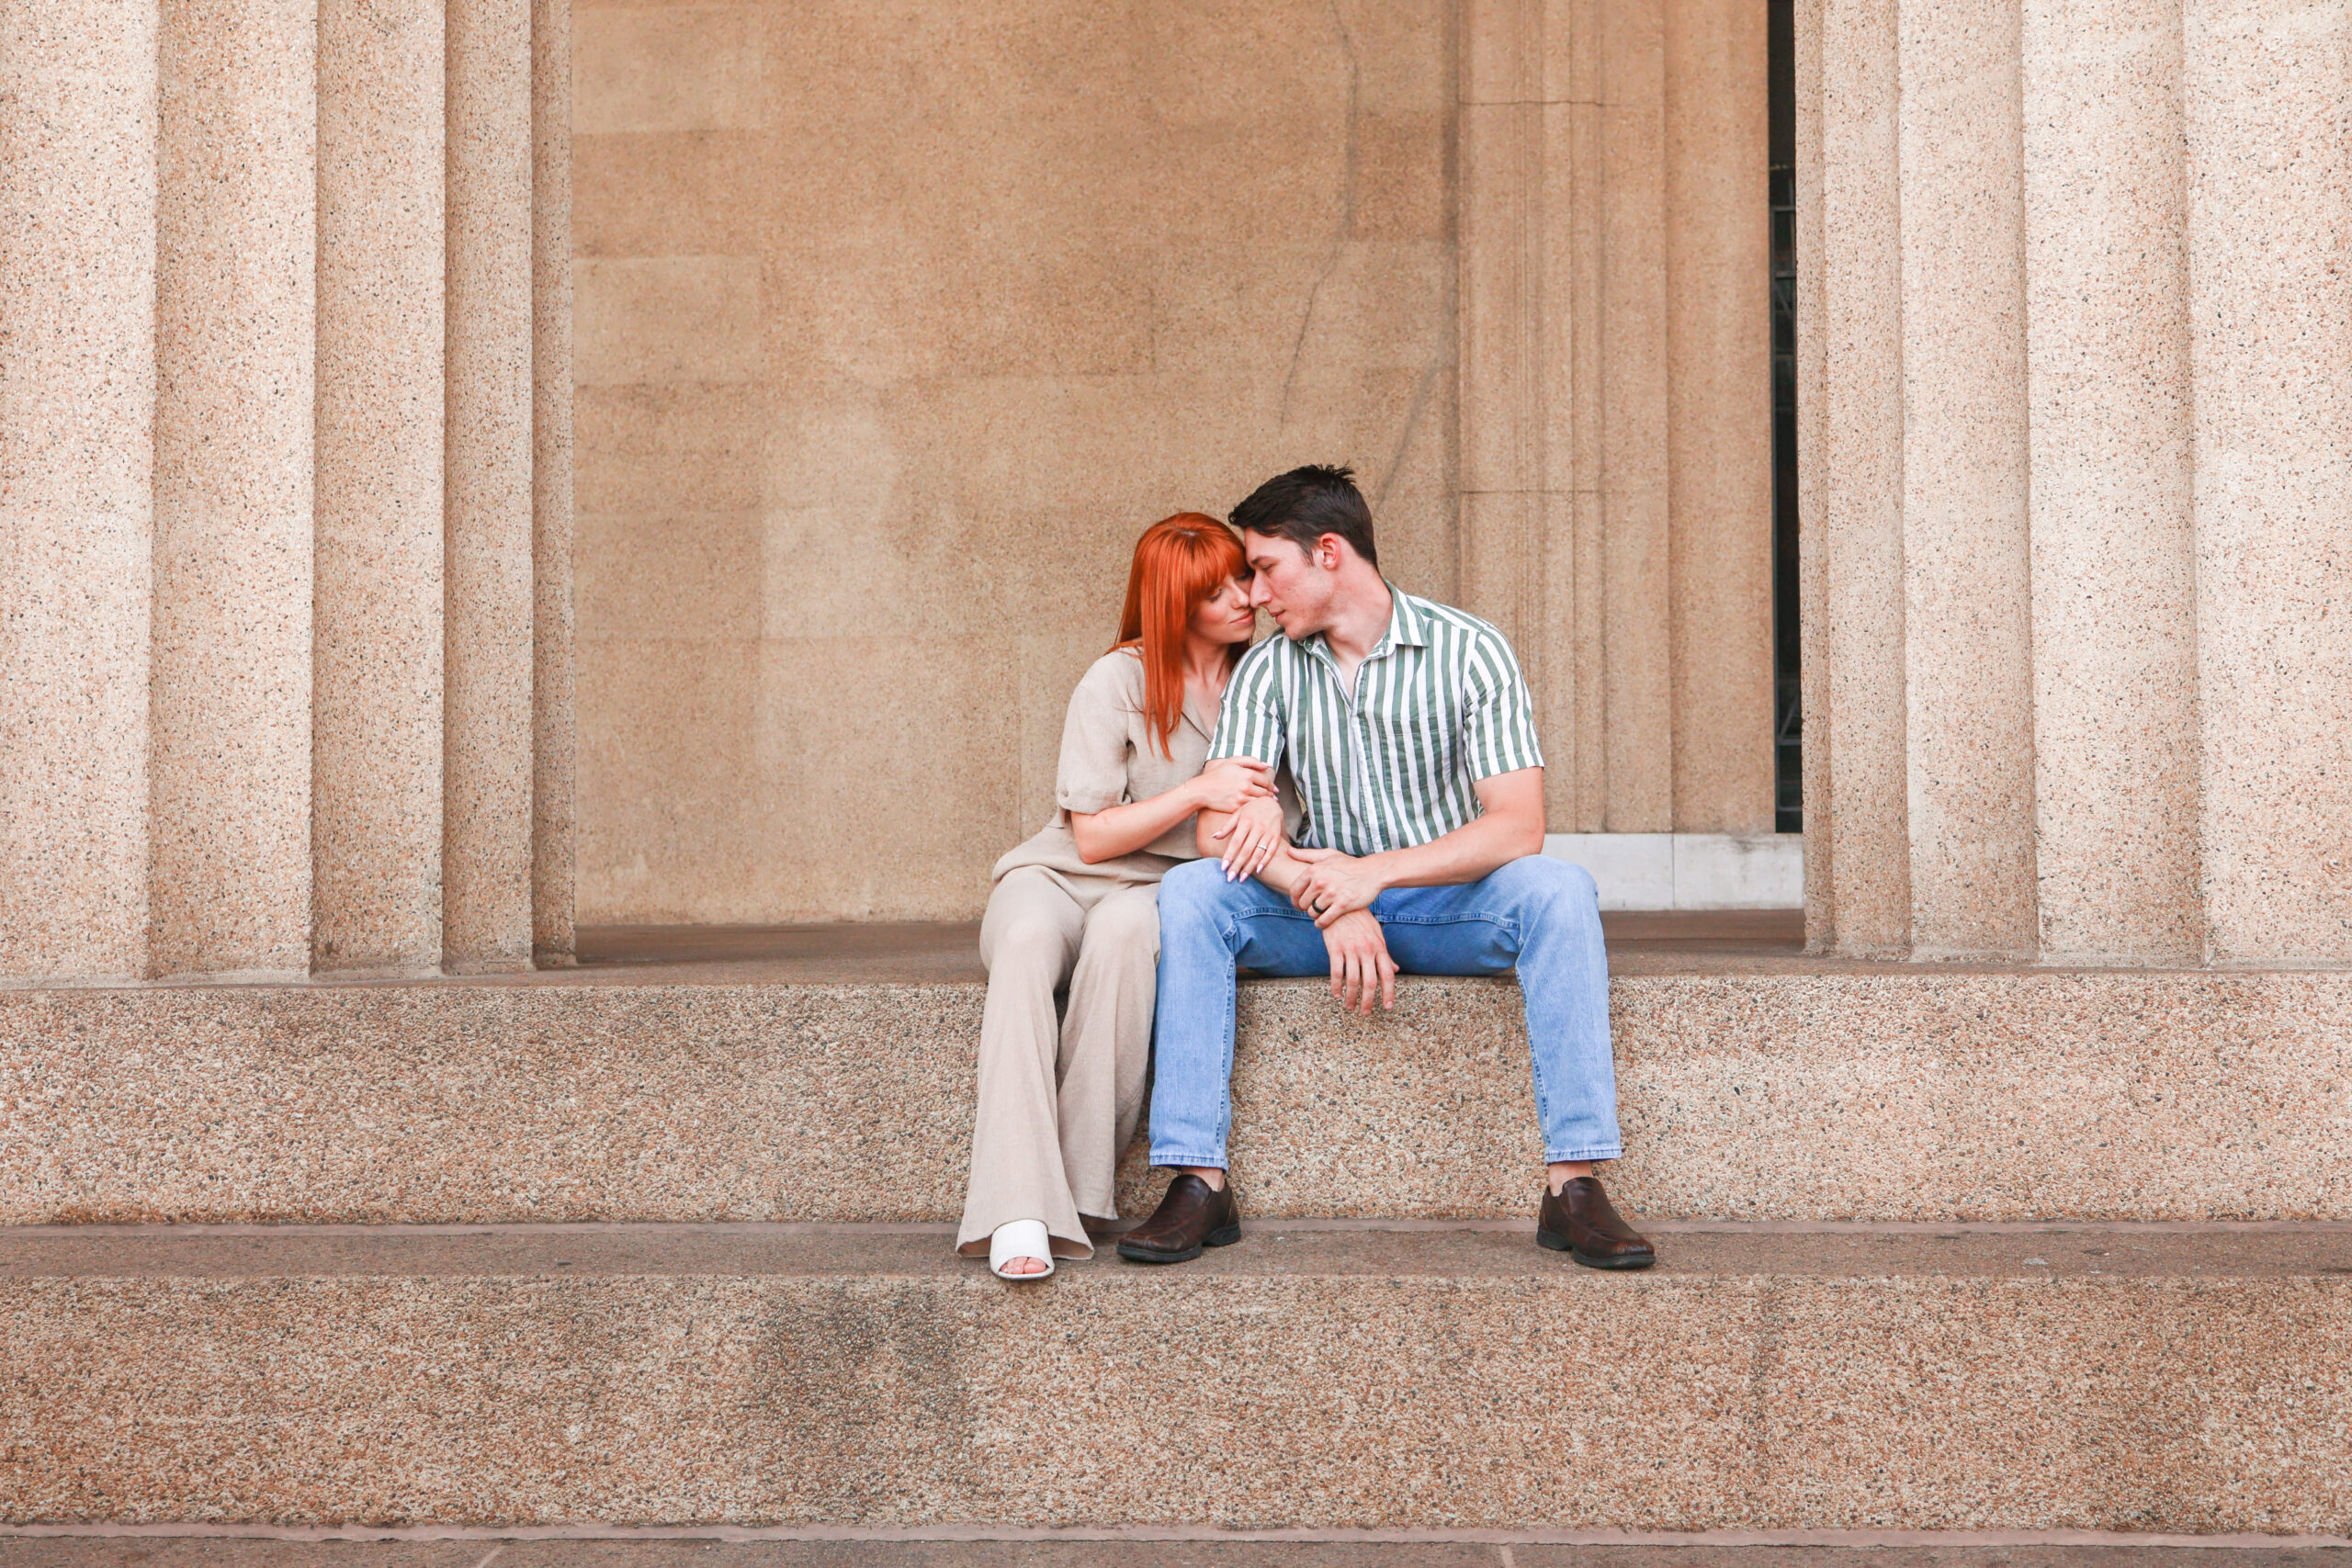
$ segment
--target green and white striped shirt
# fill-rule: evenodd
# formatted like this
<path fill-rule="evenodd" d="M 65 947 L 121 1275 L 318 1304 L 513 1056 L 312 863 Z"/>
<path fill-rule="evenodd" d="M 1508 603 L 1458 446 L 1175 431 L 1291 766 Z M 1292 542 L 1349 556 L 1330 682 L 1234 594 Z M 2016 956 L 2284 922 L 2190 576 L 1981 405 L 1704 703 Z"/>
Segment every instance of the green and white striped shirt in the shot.
<path fill-rule="evenodd" d="M 1474 821 L 1481 811 L 1472 787 L 1476 780 L 1543 764 L 1530 694 L 1509 641 L 1493 626 L 1457 609 L 1396 591 L 1388 630 L 1358 669 L 1352 700 L 1322 633 L 1295 643 L 1279 634 L 1258 644 L 1241 660 L 1227 686 L 1208 757 L 1250 756 L 1277 766 L 1286 759 L 1306 811 L 1300 847 L 1331 848 L 1358 856 L 1425 843 Z"/>

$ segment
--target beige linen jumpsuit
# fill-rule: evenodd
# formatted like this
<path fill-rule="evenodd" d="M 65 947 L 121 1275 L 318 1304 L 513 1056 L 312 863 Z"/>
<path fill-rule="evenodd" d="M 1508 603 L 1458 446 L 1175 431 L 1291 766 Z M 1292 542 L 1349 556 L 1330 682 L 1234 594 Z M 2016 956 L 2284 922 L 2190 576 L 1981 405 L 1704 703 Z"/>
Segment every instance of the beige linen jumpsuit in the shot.
<path fill-rule="evenodd" d="M 1132 650 L 1114 650 L 1090 667 L 1069 705 L 1057 777 L 1055 822 L 997 862 L 979 949 L 989 977 L 982 1027 L 970 1180 L 956 1246 L 965 1255 L 985 1255 L 992 1230 L 1016 1219 L 1042 1220 L 1057 1257 L 1085 1258 L 1092 1251 L 1080 1216 L 1114 1217 L 1114 1179 L 1118 1156 L 1133 1134 L 1141 1107 L 1155 1005 L 1159 881 L 1172 865 L 1198 856 L 1190 816 L 1143 850 L 1091 866 L 1080 858 L 1068 817 L 1154 797 L 1199 773 L 1218 714 L 1190 703 L 1162 757 L 1145 714 L 1143 663 Z M 1067 986 L 1067 1010 L 1057 1021 L 1055 992 Z"/>

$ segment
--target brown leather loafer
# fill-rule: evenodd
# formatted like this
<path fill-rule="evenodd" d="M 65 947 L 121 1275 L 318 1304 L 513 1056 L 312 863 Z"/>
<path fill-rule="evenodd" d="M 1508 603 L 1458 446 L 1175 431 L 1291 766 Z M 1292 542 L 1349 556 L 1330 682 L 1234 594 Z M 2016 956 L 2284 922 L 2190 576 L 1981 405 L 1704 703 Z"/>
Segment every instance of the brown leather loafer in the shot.
<path fill-rule="evenodd" d="M 1656 1260 L 1655 1248 L 1617 1213 L 1597 1178 L 1587 1177 L 1569 1179 L 1556 1195 L 1546 1190 L 1540 1212 L 1537 1240 L 1544 1248 L 1568 1252 L 1576 1262 L 1588 1267 L 1608 1269 L 1637 1269 L 1651 1267 Z"/>
<path fill-rule="evenodd" d="M 1131 1261 L 1158 1264 L 1180 1263 L 1198 1257 L 1204 1247 L 1226 1247 L 1240 1240 L 1241 1233 L 1231 1180 L 1221 1190 L 1212 1189 L 1203 1178 L 1183 1172 L 1174 1178 L 1154 1214 L 1118 1242 L 1118 1255 Z"/>

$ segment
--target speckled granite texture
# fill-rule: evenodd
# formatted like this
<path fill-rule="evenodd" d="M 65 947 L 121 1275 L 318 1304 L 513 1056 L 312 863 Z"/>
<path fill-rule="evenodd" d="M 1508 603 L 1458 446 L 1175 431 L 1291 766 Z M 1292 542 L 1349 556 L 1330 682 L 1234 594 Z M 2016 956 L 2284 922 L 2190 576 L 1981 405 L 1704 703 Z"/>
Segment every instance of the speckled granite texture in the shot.
<path fill-rule="evenodd" d="M 1919 956 L 2025 955 L 2037 952 L 2034 682 L 2027 501 L 2030 490 L 2019 141 L 2019 6 L 1920 3 L 1897 5 L 1895 98 L 1902 442 L 1896 454 L 1902 507 L 1901 640 L 1880 658 L 1902 668 L 1911 945 Z"/>
<path fill-rule="evenodd" d="M 318 220 L 313 685 L 310 718 L 312 805 L 311 964 L 313 970 L 417 971 L 441 963 L 444 780 L 445 557 L 448 152 L 446 0 L 323 0 L 317 8 Z"/>
<path fill-rule="evenodd" d="M 447 302 L 444 687 L 445 745 L 441 883 L 443 964 L 461 973 L 529 969 L 532 956 L 535 600 L 534 581 L 533 187 L 534 166 L 532 0 L 452 0 L 447 6 L 448 294 Z"/>
<path fill-rule="evenodd" d="M 0 1221 L 198 1220 L 949 1219 L 960 1205 L 979 986 L 444 985 L 0 992 Z M 1619 1198 L 1645 1214 L 1781 1218 L 2286 1218 L 2352 1216 L 2352 974 L 2013 973 L 1657 976 L 1620 978 L 1614 1011 L 1628 1157 L 1610 1178 Z M 1237 1087 L 1236 1172 L 1253 1214 L 1516 1216 L 1532 1207 L 1536 1145 L 1515 990 L 1510 982 L 1411 980 L 1393 1018 L 1351 1021 L 1313 982 L 1247 986 Z"/>
<path fill-rule="evenodd" d="M 2201 959 L 2195 563 L 2188 235 L 2177 219 L 2183 180 L 2180 10 L 2165 0 L 2096 0 L 2096 4 L 2021 6 L 2026 383 L 2033 434 L 2030 497 L 2036 894 L 2043 954 L 2142 954 L 2174 962 Z"/>
<path fill-rule="evenodd" d="M 0 1517 L 440 1522 L 1180 1523 L 1231 1527 L 2052 1529 L 2341 1533 L 2352 1520 L 2352 1281 L 2323 1270 L 2351 1254 L 2343 1228 L 2154 1235 L 2121 1226 L 1942 1237 L 1679 1233 L 1651 1276 L 1579 1271 L 1515 1231 L 1334 1234 L 1263 1225 L 1201 1266 L 1160 1271 L 1104 1261 L 1072 1266 L 1043 1290 L 1003 1286 L 924 1235 L 686 1235 L 167 1239 L 0 1236 L 8 1375 L 0 1379 Z"/>
<path fill-rule="evenodd" d="M 913 1541 L 901 1540 L 506 1540 L 494 1546 L 496 1568 L 2341 1568 L 2347 1557 L 2341 1549 L 2098 1545 L 1996 1546 L 1937 1544 L 1894 1547 L 1644 1544 L 1605 1547 L 1432 1541 L 1181 1540 Z M 143 1563 L 170 1568 L 484 1568 L 485 1547 L 473 1540 L 334 1541 L 174 1538 L 164 1541 L 62 1537 L 0 1540 L 0 1568 L 117 1568 Z"/>

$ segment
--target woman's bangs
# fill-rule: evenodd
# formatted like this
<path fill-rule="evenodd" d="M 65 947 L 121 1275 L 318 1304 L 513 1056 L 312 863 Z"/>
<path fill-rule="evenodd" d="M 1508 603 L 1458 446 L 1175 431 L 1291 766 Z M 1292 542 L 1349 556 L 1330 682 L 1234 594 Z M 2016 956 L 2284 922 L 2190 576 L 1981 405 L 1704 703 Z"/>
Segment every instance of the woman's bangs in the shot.
<path fill-rule="evenodd" d="M 1220 525 L 1213 529 L 1193 529 L 1186 535 L 1182 576 L 1183 594 L 1188 613 L 1215 595 L 1227 580 L 1245 578 L 1247 568 L 1238 541 Z"/>

